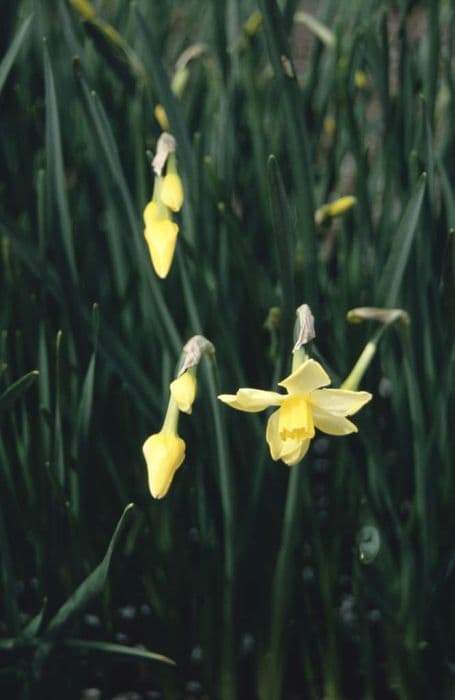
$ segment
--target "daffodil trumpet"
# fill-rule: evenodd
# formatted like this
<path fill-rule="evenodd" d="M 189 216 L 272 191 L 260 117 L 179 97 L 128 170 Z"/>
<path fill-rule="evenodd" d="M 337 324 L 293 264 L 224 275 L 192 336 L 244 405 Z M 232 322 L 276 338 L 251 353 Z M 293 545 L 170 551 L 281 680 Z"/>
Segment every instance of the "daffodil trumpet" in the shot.
<path fill-rule="evenodd" d="M 317 429 L 327 434 L 339 436 L 357 432 L 357 427 L 346 417 L 356 414 L 372 397 L 368 392 L 326 388 L 332 381 L 319 363 L 307 357 L 301 348 L 294 355 L 294 367 L 290 375 L 278 384 L 286 390 L 287 394 L 250 388 L 240 388 L 235 395 L 223 394 L 217 398 L 233 408 L 247 412 L 258 412 L 273 406 L 278 407 L 267 420 L 266 439 L 273 460 L 281 460 L 289 466 L 297 464 L 306 454 Z"/>

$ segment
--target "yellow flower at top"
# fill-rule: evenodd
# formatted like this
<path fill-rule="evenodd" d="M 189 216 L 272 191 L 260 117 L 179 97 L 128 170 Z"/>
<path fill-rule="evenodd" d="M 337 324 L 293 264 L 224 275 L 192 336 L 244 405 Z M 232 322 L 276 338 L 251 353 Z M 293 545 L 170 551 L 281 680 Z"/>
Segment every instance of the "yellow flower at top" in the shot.
<path fill-rule="evenodd" d="M 330 378 L 319 363 L 311 359 L 305 359 L 290 375 L 278 384 L 286 389 L 287 394 L 250 388 L 240 388 L 235 395 L 223 394 L 217 397 L 222 401 L 235 409 L 247 412 L 258 412 L 272 406 L 280 407 L 269 418 L 266 431 L 266 439 L 273 459 L 282 461 L 289 465 L 295 465 L 305 456 L 316 429 L 328 434 L 339 436 L 357 432 L 357 427 L 346 417 L 353 415 L 373 397 L 370 393 L 363 391 L 353 391 L 321 388 L 331 384 Z"/>

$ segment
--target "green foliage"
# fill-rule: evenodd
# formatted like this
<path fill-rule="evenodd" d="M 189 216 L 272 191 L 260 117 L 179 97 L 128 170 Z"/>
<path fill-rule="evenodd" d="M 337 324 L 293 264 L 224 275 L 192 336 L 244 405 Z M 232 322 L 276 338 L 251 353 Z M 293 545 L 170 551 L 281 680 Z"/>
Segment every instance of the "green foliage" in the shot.
<path fill-rule="evenodd" d="M 93 0 L 95 17 L 81 16 L 78 1 L 21 0 L 4 8 L 0 57 L 0 332 L 0 686 L 2 696 L 80 697 L 85 687 L 99 686 L 107 698 L 119 692 L 119 668 L 128 672 L 132 690 L 159 690 L 168 698 L 191 697 L 189 681 L 198 681 L 209 697 L 401 698 L 454 697 L 453 500 L 455 320 L 455 198 L 453 185 L 455 84 L 452 61 L 455 14 L 450 2 L 320 2 L 316 24 L 295 14 L 315 10 L 290 0 L 160 3 Z M 357 420 L 360 434 L 340 439 L 317 436 L 302 463 L 290 469 L 269 459 L 263 416 L 230 412 L 215 396 L 245 386 L 272 388 L 290 370 L 295 305 L 310 303 L 318 334 L 309 352 L 326 367 L 336 387 L 347 377 L 367 342 L 381 336 L 380 347 L 361 385 L 375 397 Z M 203 359 L 193 415 L 179 422 L 188 453 L 164 501 L 154 501 L 148 493 L 141 444 L 162 425 L 171 380 L 185 340 L 201 332 L 216 346 L 216 363 Z M 153 116 L 156 103 L 164 105 L 174 137 L 185 193 L 175 260 L 167 280 L 155 277 L 143 235 L 142 212 L 151 195 L 153 177 L 146 151 L 154 151 L 161 130 Z M 345 322 L 348 309 L 364 306 L 403 308 L 411 321 L 378 331 L 372 320 L 355 326 Z M 319 227 L 314 220 L 315 209 L 344 194 L 357 197 L 355 208 Z M 172 80 L 182 52 L 193 47 L 178 94 Z M 120 539 L 128 508 L 112 534 L 119 513 L 134 500 L 136 516 Z"/>

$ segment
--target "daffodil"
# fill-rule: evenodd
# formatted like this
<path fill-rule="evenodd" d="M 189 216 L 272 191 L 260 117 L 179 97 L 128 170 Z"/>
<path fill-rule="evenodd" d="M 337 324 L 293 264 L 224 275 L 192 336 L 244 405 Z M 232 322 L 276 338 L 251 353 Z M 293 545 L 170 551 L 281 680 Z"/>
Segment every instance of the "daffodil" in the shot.
<path fill-rule="evenodd" d="M 278 384 L 286 389 L 287 394 L 248 388 L 240 388 L 235 395 L 223 394 L 217 398 L 235 409 L 247 412 L 258 412 L 272 406 L 280 407 L 269 418 L 266 431 L 266 438 L 273 460 L 281 460 L 290 466 L 296 464 L 305 456 L 316 429 L 328 434 L 339 436 L 357 432 L 357 427 L 346 417 L 353 415 L 372 398 L 370 393 L 363 391 L 353 391 L 323 388 L 331 383 L 330 378 L 320 364 L 312 359 L 305 359 L 288 377 Z"/>
<path fill-rule="evenodd" d="M 184 440 L 177 435 L 175 431 L 163 428 L 161 431 L 148 437 L 143 446 L 143 453 L 147 464 L 148 482 L 149 489 L 153 497 L 159 499 L 163 498 L 169 489 L 171 483 L 175 473 L 184 460 L 186 446 Z"/>
<path fill-rule="evenodd" d="M 160 198 L 162 183 L 162 178 L 157 177 L 155 181 L 155 186 L 152 200 L 146 206 L 144 212 L 144 221 L 145 225 L 144 234 L 148 247 L 153 266 L 157 275 L 161 278 L 165 278 L 167 275 L 171 266 L 174 254 L 179 227 L 172 219 L 169 210 L 162 202 Z"/>

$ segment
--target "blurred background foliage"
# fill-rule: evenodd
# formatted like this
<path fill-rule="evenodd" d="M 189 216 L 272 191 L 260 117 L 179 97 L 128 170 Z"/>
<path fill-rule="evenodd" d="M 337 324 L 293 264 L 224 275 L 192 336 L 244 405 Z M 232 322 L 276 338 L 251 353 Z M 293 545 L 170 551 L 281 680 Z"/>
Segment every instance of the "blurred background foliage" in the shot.
<path fill-rule="evenodd" d="M 453 60 L 455 11 L 449 0 L 324 2 L 211 0 L 182 2 L 25 0 L 3 4 L 0 43 L 0 373 L 0 634 L 0 685 L 3 697 L 87 697 L 86 688 L 99 688 L 93 697 L 192 698 L 417 698 L 454 696 L 454 436 L 454 226 L 455 69 Z M 387 329 L 362 386 L 375 396 L 358 419 L 359 435 L 340 440 L 317 437 L 301 465 L 291 468 L 271 461 L 264 439 L 265 416 L 240 415 L 217 404 L 216 394 L 247 386 L 271 388 L 289 371 L 294 310 L 302 301 L 312 305 L 318 335 L 310 352 L 326 366 L 336 387 L 348 374 L 378 324 L 349 325 L 345 313 L 354 306 L 404 308 L 411 322 Z M 199 395 L 191 417 L 181 419 L 180 431 L 187 444 L 187 457 L 164 501 L 150 499 L 140 445 L 160 427 L 182 345 L 195 333 L 204 333 L 216 346 L 216 367 L 206 359 L 199 373 Z M 166 281 L 155 278 L 143 236 L 142 212 L 151 195 L 153 177 L 146 151 L 154 149 L 161 130 L 153 115 L 158 102 L 167 110 L 185 190 L 176 259 Z M 323 204 L 344 195 L 355 195 L 358 204 L 343 216 L 316 226 L 313 213 Z M 147 649 L 174 659 L 174 668 L 148 656 Z"/>

